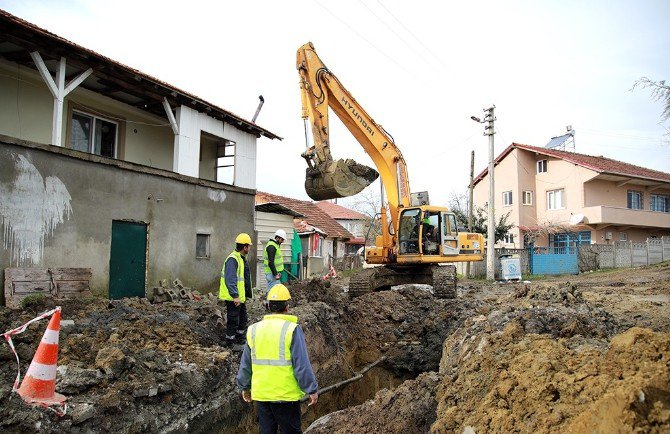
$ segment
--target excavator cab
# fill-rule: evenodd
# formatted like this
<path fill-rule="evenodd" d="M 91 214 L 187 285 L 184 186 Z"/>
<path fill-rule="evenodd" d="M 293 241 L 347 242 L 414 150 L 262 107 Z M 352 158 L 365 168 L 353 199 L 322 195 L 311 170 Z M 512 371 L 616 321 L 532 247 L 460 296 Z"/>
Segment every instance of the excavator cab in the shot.
<path fill-rule="evenodd" d="M 441 256 L 458 255 L 458 236 L 455 215 L 440 209 L 410 208 L 402 211 L 400 219 L 398 255 L 428 255 Z"/>

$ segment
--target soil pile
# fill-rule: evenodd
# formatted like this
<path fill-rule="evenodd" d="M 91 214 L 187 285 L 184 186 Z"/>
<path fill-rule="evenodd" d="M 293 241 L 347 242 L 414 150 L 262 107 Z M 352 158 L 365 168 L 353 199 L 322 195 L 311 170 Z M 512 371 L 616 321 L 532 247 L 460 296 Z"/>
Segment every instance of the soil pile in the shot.
<path fill-rule="evenodd" d="M 527 284 L 499 285 L 471 282 L 459 289 L 459 298 L 451 300 L 436 299 L 424 287 L 409 285 L 349 300 L 343 289 L 344 280 L 325 281 L 317 279 L 288 286 L 293 296 L 290 313 L 297 315 L 307 338 L 309 354 L 321 388 L 338 385 L 332 392 L 322 395 L 317 406 L 304 407 L 304 426 L 318 419 L 309 432 L 359 432 L 382 433 L 431 432 L 670 432 L 670 326 L 666 298 L 670 293 L 670 264 L 658 267 L 570 277 L 569 282 L 556 278 Z M 3 432 L 257 432 L 254 409 L 242 401 L 234 383 L 241 353 L 222 347 L 226 311 L 206 300 L 152 304 L 136 298 L 112 302 L 96 298 L 62 301 L 63 319 L 75 321 L 61 326 L 57 391 L 68 395 L 69 411 L 62 419 L 48 410 L 26 406 L 10 388 L 16 374 L 15 358 L 6 344 L 0 347 L 0 427 Z M 0 307 L 0 330 L 13 329 L 55 305 L 50 300 L 16 311 Z M 46 320 L 14 338 L 24 374 L 46 327 Z M 266 314 L 260 299 L 252 299 L 247 304 L 251 324 Z M 346 382 L 376 362 L 359 380 Z"/>

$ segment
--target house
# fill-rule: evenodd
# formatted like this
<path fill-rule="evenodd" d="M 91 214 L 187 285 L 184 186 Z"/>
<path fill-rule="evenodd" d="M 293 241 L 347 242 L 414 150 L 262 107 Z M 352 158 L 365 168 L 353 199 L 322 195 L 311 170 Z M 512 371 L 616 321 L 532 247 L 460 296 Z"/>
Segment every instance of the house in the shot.
<path fill-rule="evenodd" d="M 237 233 L 254 231 L 257 138 L 281 139 L 275 134 L 205 100 L 74 43 L 0 10 L 0 162 L 0 223 L 3 227 L 3 247 L 0 251 L 0 271 L 7 267 L 84 267 L 92 269 L 91 289 L 115 297 L 144 295 L 146 285 L 156 285 L 160 279 L 180 278 L 184 283 L 202 290 L 218 288 L 220 269 Z"/>
<path fill-rule="evenodd" d="M 559 248 L 574 244 L 612 243 L 618 241 L 644 242 L 648 238 L 670 235 L 670 174 L 607 158 L 513 143 L 495 159 L 495 218 L 509 212 L 509 222 L 516 225 L 505 241 L 504 246 L 520 248 L 533 241 L 535 246 Z M 474 179 L 475 206 L 483 207 L 487 206 L 489 190 L 488 174 L 486 169 Z"/>
<path fill-rule="evenodd" d="M 263 259 L 265 247 L 270 239 L 274 239 L 274 234 L 278 229 L 282 229 L 286 232 L 287 237 L 280 247 L 286 266 L 292 261 L 292 244 L 295 231 L 293 223 L 295 219 L 301 219 L 305 217 L 304 215 L 276 202 L 268 202 L 255 205 L 255 224 L 254 224 L 256 235 L 256 289 L 264 292 L 267 287 L 267 282 L 265 276 Z"/>
<path fill-rule="evenodd" d="M 285 207 L 304 216 L 294 218 L 293 225 L 302 242 L 303 264 L 306 269 L 306 276 L 321 275 L 328 271 L 331 259 L 341 257 L 345 254 L 347 241 L 356 237 L 339 224 L 336 220 L 321 209 L 313 202 L 300 200 L 263 192 L 258 192 L 256 196 L 256 204 L 275 203 Z"/>
<path fill-rule="evenodd" d="M 339 223 L 343 227 L 355 237 L 345 242 L 345 254 L 356 254 L 358 250 L 366 245 L 366 237 L 367 233 L 366 224 L 368 220 L 367 216 L 359 212 L 347 208 L 335 203 L 327 201 L 318 201 L 316 205 Z"/>

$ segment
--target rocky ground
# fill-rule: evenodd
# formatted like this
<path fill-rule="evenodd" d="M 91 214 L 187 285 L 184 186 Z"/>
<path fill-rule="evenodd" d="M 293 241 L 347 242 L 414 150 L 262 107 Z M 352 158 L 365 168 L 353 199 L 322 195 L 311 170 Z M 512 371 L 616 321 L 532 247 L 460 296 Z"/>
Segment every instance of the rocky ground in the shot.
<path fill-rule="evenodd" d="M 428 288 L 411 285 L 350 300 L 346 294 L 347 279 L 335 279 L 332 283 L 315 280 L 289 286 L 293 296 L 292 313 L 298 315 L 307 338 L 310 354 L 321 388 L 342 383 L 374 364 L 361 378 L 323 394 L 318 405 L 304 409 L 303 423 L 310 433 L 507 432 L 670 432 L 670 262 L 656 266 L 544 279 L 527 283 L 500 285 L 477 281 L 462 281 L 455 300 L 435 300 Z M 0 429 L 4 432 L 257 432 L 253 407 L 243 403 L 233 385 L 240 353 L 220 347 L 224 331 L 221 310 L 206 299 L 154 304 L 138 299 L 115 301 L 92 299 L 60 301 L 65 322 L 61 331 L 57 391 L 68 396 L 68 413 L 61 417 L 46 409 L 26 406 L 10 388 L 16 374 L 16 362 L 7 344 L 0 346 Z M 10 330 L 56 305 L 53 300 L 43 300 L 18 311 L 0 307 L 0 330 Z M 46 321 L 31 325 L 26 332 L 14 338 L 24 373 L 46 326 Z M 248 303 L 252 322 L 264 314 L 259 299 Z"/>

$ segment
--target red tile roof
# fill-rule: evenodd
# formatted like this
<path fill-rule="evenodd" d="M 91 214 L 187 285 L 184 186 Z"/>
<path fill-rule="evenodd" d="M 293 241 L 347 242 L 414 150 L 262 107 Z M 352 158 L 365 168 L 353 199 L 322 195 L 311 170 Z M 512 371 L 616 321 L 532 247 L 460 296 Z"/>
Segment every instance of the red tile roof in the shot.
<path fill-rule="evenodd" d="M 506 157 L 512 150 L 516 148 L 544 155 L 561 159 L 595 171 L 599 173 L 604 173 L 620 175 L 631 177 L 649 179 L 664 182 L 670 182 L 670 173 L 658 171 L 600 156 L 594 156 L 557 150 L 514 143 L 507 147 L 495 160 L 495 165 Z M 474 180 L 472 185 L 476 185 L 487 173 L 489 169 L 484 169 Z"/>
<path fill-rule="evenodd" d="M 335 219 L 356 220 L 365 220 L 366 216 L 363 214 L 334 203 L 327 201 L 319 201 L 314 204 L 330 216 Z"/>
<path fill-rule="evenodd" d="M 339 224 L 336 220 L 321 209 L 313 202 L 300 200 L 272 194 L 258 191 L 256 195 L 256 204 L 271 203 L 277 203 L 306 216 L 303 220 L 309 224 L 325 232 L 329 237 L 349 239 L 355 238 L 352 234 Z M 293 221 L 297 231 L 303 227 L 299 218 Z"/>

